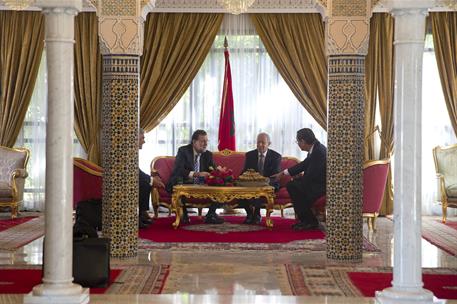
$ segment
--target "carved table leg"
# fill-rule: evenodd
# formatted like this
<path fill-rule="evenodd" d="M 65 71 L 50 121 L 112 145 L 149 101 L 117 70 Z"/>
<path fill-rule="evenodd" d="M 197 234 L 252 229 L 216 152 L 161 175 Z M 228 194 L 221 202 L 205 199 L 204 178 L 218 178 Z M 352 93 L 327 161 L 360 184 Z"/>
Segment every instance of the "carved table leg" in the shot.
<path fill-rule="evenodd" d="M 272 228 L 273 226 L 273 222 L 270 217 L 270 216 L 273 211 L 274 202 L 274 198 L 271 196 L 267 196 L 266 216 L 266 225 L 268 228 Z"/>
<path fill-rule="evenodd" d="M 179 227 L 180 221 L 183 211 L 181 205 L 180 197 L 178 195 L 174 194 L 172 196 L 172 205 L 176 215 L 176 218 L 174 223 L 172 223 L 173 228 L 176 229 Z"/>

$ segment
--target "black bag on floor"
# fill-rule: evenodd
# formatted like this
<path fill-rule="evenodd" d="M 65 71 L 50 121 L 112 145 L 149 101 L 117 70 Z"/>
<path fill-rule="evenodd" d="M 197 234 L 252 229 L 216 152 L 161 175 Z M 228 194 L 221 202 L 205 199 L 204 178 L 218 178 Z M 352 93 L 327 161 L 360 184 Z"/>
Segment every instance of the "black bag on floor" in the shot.
<path fill-rule="evenodd" d="M 73 241 L 73 272 L 74 282 L 86 287 L 96 288 L 101 287 L 105 287 L 109 284 L 110 266 L 110 239 L 106 238 L 89 238 L 85 237 L 79 238 L 75 237 Z"/>
<path fill-rule="evenodd" d="M 91 200 L 82 201 L 78 202 L 76 208 L 76 223 L 81 218 L 83 219 L 90 225 L 99 231 L 103 230 L 102 229 L 102 200 L 95 199 Z"/>

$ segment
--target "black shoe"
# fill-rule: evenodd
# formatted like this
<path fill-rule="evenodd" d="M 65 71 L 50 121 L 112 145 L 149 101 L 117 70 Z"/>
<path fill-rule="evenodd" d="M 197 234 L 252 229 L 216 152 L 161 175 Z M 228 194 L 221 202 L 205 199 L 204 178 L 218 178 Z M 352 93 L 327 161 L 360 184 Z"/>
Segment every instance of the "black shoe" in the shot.
<path fill-rule="evenodd" d="M 244 220 L 243 224 L 252 224 L 253 222 L 253 216 L 247 215 L 245 220 Z"/>
<path fill-rule="evenodd" d="M 257 215 L 253 217 L 252 224 L 256 224 L 257 225 L 261 223 L 261 216 L 259 215 Z"/>
<path fill-rule="evenodd" d="M 319 223 L 317 222 L 313 222 L 311 223 L 307 223 L 303 225 L 303 230 L 317 230 L 319 227 Z"/>
<path fill-rule="evenodd" d="M 224 223 L 224 219 L 220 217 L 216 214 L 208 214 L 210 215 L 206 215 L 205 219 L 205 223 L 210 224 L 220 224 Z"/>
<path fill-rule="evenodd" d="M 146 224 L 140 220 L 139 221 L 139 229 L 145 229 L 149 227 L 149 226 L 150 225 Z"/>
<path fill-rule="evenodd" d="M 298 222 L 294 224 L 290 227 L 294 230 L 303 230 L 304 223 L 302 222 Z"/>
<path fill-rule="evenodd" d="M 181 219 L 181 223 L 184 224 L 190 224 L 190 219 L 187 214 L 188 213 L 184 214 L 183 215 Z"/>
<path fill-rule="evenodd" d="M 151 225 L 153 222 L 153 220 L 149 218 L 150 219 L 147 219 L 141 218 L 139 221 L 147 225 Z"/>

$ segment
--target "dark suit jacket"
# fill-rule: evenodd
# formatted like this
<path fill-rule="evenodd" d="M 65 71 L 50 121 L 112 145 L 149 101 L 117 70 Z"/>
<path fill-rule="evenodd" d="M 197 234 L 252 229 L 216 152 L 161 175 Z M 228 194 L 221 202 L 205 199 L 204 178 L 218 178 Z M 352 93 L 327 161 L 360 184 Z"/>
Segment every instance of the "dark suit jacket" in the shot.
<path fill-rule="evenodd" d="M 273 150 L 268 149 L 264 162 L 264 169 L 263 176 L 268 177 L 277 173 L 281 171 L 280 165 L 282 158 L 280 154 Z M 249 169 L 253 169 L 258 172 L 258 157 L 259 153 L 257 149 L 250 151 L 245 154 L 245 161 L 244 168 L 242 172 L 244 172 Z M 271 186 L 275 187 L 275 191 L 279 189 L 279 182 L 273 179 L 269 182 Z"/>
<path fill-rule="evenodd" d="M 294 179 L 301 182 L 306 190 L 310 195 L 315 196 L 321 195 L 326 193 L 326 172 L 327 152 L 327 148 L 318 141 L 316 141 L 313 148 L 312 153 L 308 153 L 308 155 L 306 159 L 300 163 L 288 169 L 290 175 L 293 176 L 303 172 L 304 176 Z"/>
<path fill-rule="evenodd" d="M 140 169 L 139 172 L 139 210 L 141 211 L 145 211 L 149 210 L 149 199 L 152 186 L 150 185 L 151 177 Z"/>
<path fill-rule="evenodd" d="M 183 146 L 179 148 L 175 161 L 173 170 L 169 181 L 166 186 L 167 191 L 172 194 L 173 186 L 177 184 L 179 177 L 184 181 L 188 180 L 189 173 L 194 170 L 194 161 L 193 148 L 192 144 L 188 144 L 190 145 Z M 217 168 L 213 160 L 212 154 L 210 151 L 206 151 L 200 155 L 200 172 L 208 172 L 210 171 L 209 167 Z"/>

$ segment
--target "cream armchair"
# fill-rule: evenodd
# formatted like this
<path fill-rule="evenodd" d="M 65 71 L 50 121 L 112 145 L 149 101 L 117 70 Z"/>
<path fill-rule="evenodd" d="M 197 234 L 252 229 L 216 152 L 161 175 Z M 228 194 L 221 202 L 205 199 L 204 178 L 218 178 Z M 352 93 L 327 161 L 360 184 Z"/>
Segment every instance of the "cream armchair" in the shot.
<path fill-rule="evenodd" d="M 0 207 L 11 207 L 11 217 L 14 218 L 18 215 L 18 205 L 22 202 L 24 189 L 25 179 L 28 175 L 26 169 L 30 153 L 28 149 L 22 148 L 13 149 L 0 146 Z"/>
<path fill-rule="evenodd" d="M 457 145 L 452 145 L 454 146 L 442 147 L 438 146 L 433 149 L 433 152 L 437 176 L 439 177 L 440 183 L 440 190 L 443 216 L 441 221 L 445 224 L 447 215 L 447 208 L 450 207 L 457 208 Z"/>

